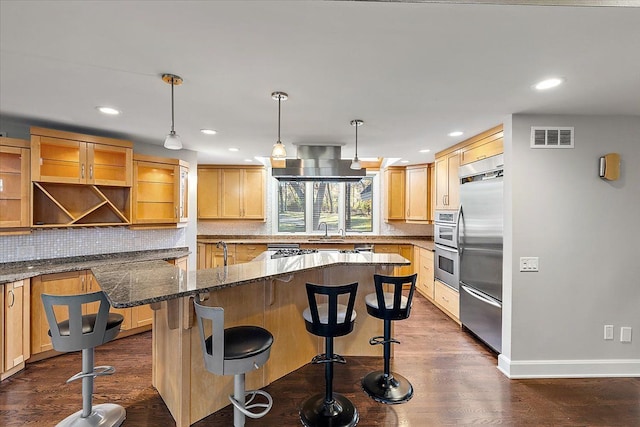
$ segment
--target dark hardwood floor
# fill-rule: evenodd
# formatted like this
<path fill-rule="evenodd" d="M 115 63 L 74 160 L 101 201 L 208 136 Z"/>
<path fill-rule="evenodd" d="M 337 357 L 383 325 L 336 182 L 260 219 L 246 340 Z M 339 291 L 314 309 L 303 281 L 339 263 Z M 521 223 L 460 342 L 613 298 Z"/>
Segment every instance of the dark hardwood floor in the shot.
<path fill-rule="evenodd" d="M 495 424 L 517 426 L 640 426 L 640 378 L 524 380 L 509 380 L 496 369 L 496 356 L 483 347 L 423 298 L 417 296 L 410 319 L 396 323 L 396 337 L 403 343 L 397 346 L 392 368 L 410 379 L 415 389 L 414 399 L 403 405 L 382 405 L 368 398 L 360 388 L 360 379 L 365 373 L 382 368 L 382 359 L 366 357 L 347 357 L 347 365 L 336 365 L 334 389 L 352 399 L 360 413 L 359 426 L 403 426 L 407 427 Z M 82 355 L 78 352 L 27 365 L 25 370 L 0 384 L 0 426 L 52 426 L 69 414 L 81 408 L 81 385 L 79 381 L 65 385 L 66 379 L 80 370 Z M 114 365 L 117 370 L 115 375 L 97 378 L 93 403 L 113 402 L 124 406 L 128 414 L 124 426 L 175 426 L 173 420 L 162 400 L 151 385 L 151 332 L 110 342 L 96 350 L 96 364 Z M 279 427 L 300 425 L 297 411 L 301 402 L 310 395 L 323 390 L 323 366 L 307 365 L 265 388 L 274 396 L 274 405 L 270 413 L 260 420 L 247 420 L 247 426 Z M 232 426 L 232 409 L 228 407 L 196 423 L 193 427 Z"/>

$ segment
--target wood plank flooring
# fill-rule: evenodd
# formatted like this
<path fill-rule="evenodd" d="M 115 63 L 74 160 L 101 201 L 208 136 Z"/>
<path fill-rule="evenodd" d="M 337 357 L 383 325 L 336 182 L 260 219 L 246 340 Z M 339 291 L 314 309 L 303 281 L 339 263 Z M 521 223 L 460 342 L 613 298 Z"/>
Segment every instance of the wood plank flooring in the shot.
<path fill-rule="evenodd" d="M 382 359 L 366 357 L 348 357 L 346 365 L 336 365 L 334 389 L 353 401 L 360 412 L 359 426 L 398 426 L 409 427 L 499 424 L 511 426 L 640 426 L 640 378 L 524 380 L 509 380 L 496 369 L 496 357 L 422 297 L 417 295 L 410 319 L 396 323 L 396 337 L 403 343 L 397 346 L 392 368 L 411 380 L 415 390 L 414 398 L 404 405 L 382 405 L 368 398 L 360 388 L 360 379 L 365 373 L 382 368 Z M 66 379 L 81 369 L 81 354 L 77 352 L 30 364 L 25 370 L 0 384 L 0 426 L 51 426 L 81 408 L 81 385 L 79 381 L 65 385 Z M 94 403 L 112 402 L 124 406 L 127 412 L 125 426 L 148 427 L 175 425 L 169 411 L 151 384 L 151 332 L 110 342 L 96 350 L 96 365 L 104 364 L 116 366 L 117 374 L 96 379 Z M 307 365 L 265 388 L 274 396 L 274 405 L 270 413 L 260 420 L 247 420 L 247 426 L 281 427 L 301 425 L 297 413 L 300 403 L 310 395 L 324 390 L 323 366 Z M 232 426 L 232 410 L 230 406 L 194 424 L 194 427 Z"/>

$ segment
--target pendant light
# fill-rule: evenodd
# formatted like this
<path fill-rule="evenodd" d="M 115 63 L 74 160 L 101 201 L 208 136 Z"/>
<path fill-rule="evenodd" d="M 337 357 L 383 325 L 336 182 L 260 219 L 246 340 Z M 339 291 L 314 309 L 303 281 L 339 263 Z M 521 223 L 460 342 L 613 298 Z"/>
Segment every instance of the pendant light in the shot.
<path fill-rule="evenodd" d="M 280 137 L 281 113 L 281 101 L 288 100 L 288 94 L 283 92 L 273 92 L 271 95 L 273 100 L 278 100 L 278 138 L 276 142 L 273 146 L 271 154 L 271 158 L 278 159 L 284 159 L 286 156 L 286 150 L 283 143 L 281 142 Z"/>
<path fill-rule="evenodd" d="M 164 147 L 168 149 L 174 150 L 178 150 L 182 149 L 182 143 L 180 137 L 176 133 L 174 129 L 174 86 L 182 84 L 183 81 L 181 77 L 171 74 L 162 74 L 162 80 L 167 83 L 171 85 L 171 128 L 170 132 L 166 137 L 164 143 Z"/>
<path fill-rule="evenodd" d="M 350 124 L 355 127 L 356 130 L 355 135 L 355 156 L 351 163 L 350 168 L 354 170 L 359 170 L 362 168 L 358 156 L 357 152 L 358 132 L 358 127 L 363 125 L 364 124 L 363 120 L 359 120 L 357 119 L 351 121 Z"/>

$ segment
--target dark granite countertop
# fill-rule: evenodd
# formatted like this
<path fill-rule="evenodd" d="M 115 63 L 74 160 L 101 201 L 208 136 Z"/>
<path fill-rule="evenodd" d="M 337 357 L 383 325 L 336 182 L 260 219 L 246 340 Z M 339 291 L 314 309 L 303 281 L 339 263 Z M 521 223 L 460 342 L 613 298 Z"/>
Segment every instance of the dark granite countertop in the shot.
<path fill-rule="evenodd" d="M 336 251 L 325 251 L 316 253 L 275 259 L 266 258 L 262 260 L 216 268 L 193 271 L 184 271 L 175 266 L 159 261 L 136 262 L 118 265 L 113 263 L 92 267 L 91 269 L 100 287 L 104 291 L 113 307 L 123 308 L 163 301 L 240 285 L 319 268 L 340 265 L 366 266 L 383 265 L 399 266 L 409 264 L 408 260 L 397 254 L 379 254 L 369 253 L 343 254 Z"/>
<path fill-rule="evenodd" d="M 180 258 L 189 255 L 189 251 L 187 247 L 176 248 L 104 254 L 95 255 L 27 261 L 0 264 L 0 284 L 2 284 L 46 274 L 85 270 L 96 266 L 118 264 L 133 262 L 156 260 L 168 260 Z"/>

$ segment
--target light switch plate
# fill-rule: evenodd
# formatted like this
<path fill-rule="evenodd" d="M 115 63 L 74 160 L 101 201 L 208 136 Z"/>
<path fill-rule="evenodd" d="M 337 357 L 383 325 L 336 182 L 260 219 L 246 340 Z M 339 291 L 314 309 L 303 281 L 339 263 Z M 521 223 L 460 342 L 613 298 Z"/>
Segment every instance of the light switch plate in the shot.
<path fill-rule="evenodd" d="M 620 334 L 620 341 L 623 342 L 631 342 L 632 340 L 632 328 L 630 327 L 621 327 Z"/>
<path fill-rule="evenodd" d="M 520 272 L 535 272 L 539 271 L 539 258 L 537 257 L 520 257 Z"/>
<path fill-rule="evenodd" d="M 614 326 L 612 325 L 604 325 L 604 339 L 607 340 L 613 340 L 614 338 Z"/>

